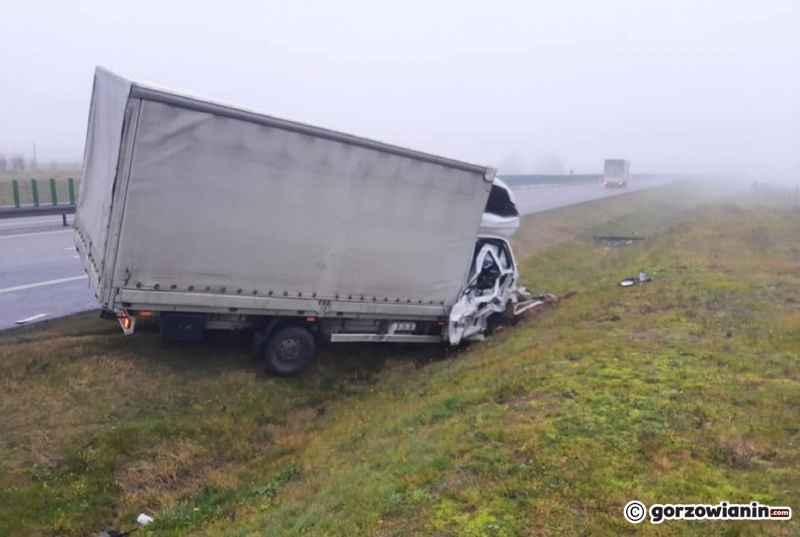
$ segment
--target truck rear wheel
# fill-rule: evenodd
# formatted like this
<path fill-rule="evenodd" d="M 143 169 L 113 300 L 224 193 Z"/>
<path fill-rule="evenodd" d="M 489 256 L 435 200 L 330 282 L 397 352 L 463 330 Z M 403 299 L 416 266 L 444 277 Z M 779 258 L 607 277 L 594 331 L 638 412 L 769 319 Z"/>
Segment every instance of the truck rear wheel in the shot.
<path fill-rule="evenodd" d="M 302 327 L 288 327 L 278 331 L 270 339 L 266 346 L 264 354 L 265 362 L 265 367 L 268 373 L 279 376 L 289 376 L 297 374 L 304 370 L 311 363 L 315 350 L 315 342 L 313 334 L 307 329 Z"/>

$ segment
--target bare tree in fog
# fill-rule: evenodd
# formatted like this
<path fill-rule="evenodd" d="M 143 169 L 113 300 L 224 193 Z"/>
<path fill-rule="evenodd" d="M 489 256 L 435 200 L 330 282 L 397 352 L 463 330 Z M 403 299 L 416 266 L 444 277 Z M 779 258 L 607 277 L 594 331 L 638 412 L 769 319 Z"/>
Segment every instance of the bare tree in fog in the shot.
<path fill-rule="evenodd" d="M 528 173 L 528 171 L 524 161 L 519 155 L 511 154 L 501 159 L 498 166 L 499 170 L 499 173 L 507 175 L 519 175 Z"/>
<path fill-rule="evenodd" d="M 535 166 L 534 172 L 538 174 L 553 175 L 560 175 L 565 174 L 565 167 L 560 157 L 555 154 L 551 154 L 544 157 L 539 158 Z"/>
<path fill-rule="evenodd" d="M 21 172 L 25 171 L 26 167 L 26 161 L 25 156 L 19 153 L 12 156 L 9 160 L 11 165 L 12 171 L 17 172 Z"/>

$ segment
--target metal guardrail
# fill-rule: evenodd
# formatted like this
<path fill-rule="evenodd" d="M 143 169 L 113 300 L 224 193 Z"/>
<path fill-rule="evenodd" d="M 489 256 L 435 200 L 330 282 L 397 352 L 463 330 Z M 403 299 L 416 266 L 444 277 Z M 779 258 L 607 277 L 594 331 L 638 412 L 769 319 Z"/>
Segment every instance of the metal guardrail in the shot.
<path fill-rule="evenodd" d="M 523 190 L 537 188 L 566 187 L 571 186 L 581 186 L 598 184 L 602 185 L 602 174 L 584 174 L 580 175 L 514 175 L 498 176 L 513 190 Z M 631 177 L 631 181 L 645 181 L 659 177 L 667 177 L 666 175 L 650 174 L 636 174 Z"/>
<path fill-rule="evenodd" d="M 76 213 L 76 204 L 60 204 L 58 205 L 49 205 L 37 206 L 29 205 L 17 207 L 0 207 L 0 219 L 7 218 L 13 218 L 34 216 L 69 215 Z"/>
<path fill-rule="evenodd" d="M 19 182 L 18 180 L 12 180 L 13 206 L 0 207 L 0 219 L 40 216 L 62 215 L 62 225 L 67 226 L 67 215 L 76 213 L 76 200 L 74 179 L 67 178 L 69 203 L 58 204 L 58 200 L 56 180 L 52 178 L 49 181 L 49 186 L 51 203 L 47 205 L 40 204 L 38 179 L 31 179 L 31 192 L 32 204 L 25 205 L 21 204 Z"/>
<path fill-rule="evenodd" d="M 548 175 L 534 174 L 528 174 L 524 175 L 499 175 L 499 178 L 512 189 L 536 187 L 563 186 L 589 184 L 601 182 L 602 175 L 598 174 L 579 174 L 575 175 L 571 174 L 552 174 Z"/>
<path fill-rule="evenodd" d="M 24 205 L 20 202 L 19 180 L 12 180 L 12 186 L 14 205 L 4 207 L 0 206 L 0 219 L 39 216 L 62 215 L 62 224 L 67 227 L 67 215 L 75 214 L 76 208 L 75 181 L 71 178 L 67 178 L 69 203 L 58 204 L 56 179 L 50 178 L 49 185 L 51 204 L 47 205 L 40 205 L 38 179 L 31 179 L 31 192 L 32 204 Z M 602 176 L 598 175 L 568 176 L 533 176 L 505 176 L 506 179 L 514 178 L 507 183 L 512 190 L 520 190 L 534 188 L 543 188 L 559 186 L 573 186 L 595 184 L 599 184 Z M 638 177 L 644 180 L 651 177 L 646 175 Z M 587 178 L 583 180 L 575 180 L 580 178 Z"/>
<path fill-rule="evenodd" d="M 754 182 L 751 186 L 752 191 L 771 196 L 775 199 L 781 200 L 786 204 L 800 207 L 800 186 L 795 186 L 774 184 L 759 182 Z"/>
<path fill-rule="evenodd" d="M 602 184 L 601 182 L 592 180 L 594 181 L 570 182 L 537 183 L 520 183 L 508 186 L 513 190 L 524 190 L 538 188 L 543 188 L 562 187 Z"/>

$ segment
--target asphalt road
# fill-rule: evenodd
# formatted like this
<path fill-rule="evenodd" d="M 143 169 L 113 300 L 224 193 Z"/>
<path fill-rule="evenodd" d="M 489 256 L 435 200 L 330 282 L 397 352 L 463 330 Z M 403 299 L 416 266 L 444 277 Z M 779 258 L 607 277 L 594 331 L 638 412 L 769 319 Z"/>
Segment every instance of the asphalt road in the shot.
<path fill-rule="evenodd" d="M 97 304 L 88 286 L 88 280 L 74 250 L 72 227 L 63 227 L 60 216 L 0 220 L 0 330 L 16 326 L 18 321 L 33 318 L 32 322 L 48 319 L 95 308 Z M 68 225 L 72 224 L 72 217 L 68 217 Z"/>
<path fill-rule="evenodd" d="M 574 205 L 594 200 L 662 186 L 672 183 L 672 180 L 660 179 L 649 179 L 638 182 L 634 181 L 627 188 L 606 188 L 599 184 L 562 186 L 534 186 L 513 190 L 520 214 L 531 214 L 570 205 Z"/>
<path fill-rule="evenodd" d="M 0 330 L 97 308 L 97 303 L 88 286 L 88 281 L 74 249 L 72 229 L 63 227 L 60 216 L 0 220 Z M 540 186 L 516 190 L 515 195 L 521 214 L 529 214 L 664 185 L 670 181 L 652 180 L 640 183 L 633 183 L 626 189 L 605 189 L 599 185 L 557 186 Z M 68 225 L 72 225 L 72 217 L 68 217 Z"/>

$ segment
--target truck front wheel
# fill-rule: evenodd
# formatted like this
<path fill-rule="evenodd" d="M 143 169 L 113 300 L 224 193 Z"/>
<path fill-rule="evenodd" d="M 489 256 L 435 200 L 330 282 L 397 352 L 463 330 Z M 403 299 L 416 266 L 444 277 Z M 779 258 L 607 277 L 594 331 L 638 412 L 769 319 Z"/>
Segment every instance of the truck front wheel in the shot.
<path fill-rule="evenodd" d="M 315 350 L 315 343 L 313 334 L 307 329 L 302 327 L 288 327 L 280 330 L 271 337 L 265 348 L 265 367 L 268 373 L 279 376 L 291 376 L 299 373 L 307 367 L 312 360 Z"/>

